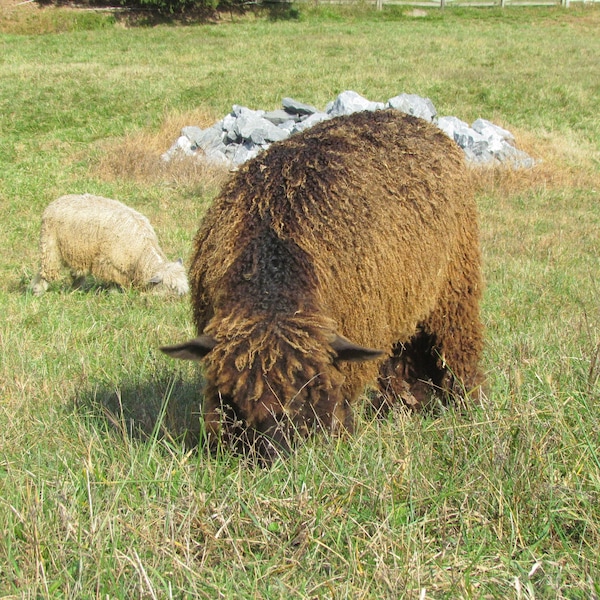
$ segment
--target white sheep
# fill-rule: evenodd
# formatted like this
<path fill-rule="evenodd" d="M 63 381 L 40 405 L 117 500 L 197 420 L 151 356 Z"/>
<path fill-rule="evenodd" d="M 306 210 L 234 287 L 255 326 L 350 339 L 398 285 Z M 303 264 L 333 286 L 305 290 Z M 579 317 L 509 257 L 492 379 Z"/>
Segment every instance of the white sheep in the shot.
<path fill-rule="evenodd" d="M 181 295 L 188 292 L 188 281 L 182 261 L 168 262 L 160 246 L 153 228 L 145 216 L 120 202 L 115 200 L 89 194 L 62 196 L 50 204 L 43 213 L 40 237 L 41 269 L 31 283 L 31 289 L 35 295 L 42 295 L 48 287 L 48 282 L 58 279 L 62 267 L 70 268 L 75 283 L 79 283 L 88 273 L 107 283 L 114 283 L 124 286 L 160 286 L 169 291 Z"/>

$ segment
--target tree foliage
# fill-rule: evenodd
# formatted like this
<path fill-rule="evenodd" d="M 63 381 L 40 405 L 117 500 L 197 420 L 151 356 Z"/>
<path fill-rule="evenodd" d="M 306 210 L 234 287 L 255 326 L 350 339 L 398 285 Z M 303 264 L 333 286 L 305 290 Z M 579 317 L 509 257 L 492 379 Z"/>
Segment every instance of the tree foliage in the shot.
<path fill-rule="evenodd" d="M 197 16 L 214 14 L 222 11 L 235 12 L 244 12 L 251 4 L 256 6 L 257 2 L 248 0 L 36 0 L 38 4 L 47 5 L 55 5 L 79 7 L 83 6 L 92 7 L 115 7 L 129 9 L 133 12 L 149 12 L 162 17 L 175 16 Z"/>

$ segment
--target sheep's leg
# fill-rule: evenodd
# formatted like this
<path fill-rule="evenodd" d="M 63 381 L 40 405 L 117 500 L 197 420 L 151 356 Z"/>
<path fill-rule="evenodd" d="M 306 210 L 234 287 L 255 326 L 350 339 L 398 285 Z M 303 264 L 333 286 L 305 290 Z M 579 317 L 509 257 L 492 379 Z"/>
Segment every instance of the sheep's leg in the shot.
<path fill-rule="evenodd" d="M 71 271 L 72 283 L 72 287 L 75 289 L 80 289 L 84 286 L 86 275 L 76 271 Z"/>
<path fill-rule="evenodd" d="M 31 283 L 31 290 L 36 295 L 41 295 L 47 290 L 50 281 L 58 279 L 62 265 L 62 258 L 55 237 L 47 232 L 43 223 L 40 239 L 40 252 L 41 256 L 39 273 L 35 276 Z"/>
<path fill-rule="evenodd" d="M 434 342 L 431 349 L 432 356 L 441 375 L 435 383 L 440 387 L 446 397 L 461 397 L 478 395 L 483 378 L 478 366 L 483 348 L 483 328 L 480 320 L 479 305 L 482 290 L 477 263 L 472 264 L 464 260 L 460 265 L 457 260 L 448 277 L 446 287 L 442 292 L 437 306 L 424 325 L 424 330 L 430 334 Z"/>
<path fill-rule="evenodd" d="M 373 401 L 374 407 L 385 414 L 392 403 L 399 400 L 409 407 L 418 410 L 440 400 L 445 403 L 452 399 L 478 396 L 483 378 L 478 367 L 483 345 L 483 335 L 479 312 L 481 285 L 478 262 L 470 262 L 464 258 L 468 253 L 457 252 L 457 260 L 450 267 L 446 285 L 439 294 L 437 306 L 424 322 L 420 324 L 415 334 L 408 342 L 396 344 L 391 357 L 381 365 L 379 376 L 379 394 Z"/>
<path fill-rule="evenodd" d="M 43 294 L 47 289 L 49 284 L 47 280 L 42 277 L 41 273 L 38 273 L 33 279 L 30 286 L 31 290 L 34 294 L 38 296 Z"/>
<path fill-rule="evenodd" d="M 379 392 L 371 403 L 381 413 L 385 415 L 393 404 L 399 401 L 409 408 L 415 410 L 420 410 L 429 406 L 436 397 L 436 392 L 443 384 L 445 372 L 438 364 L 434 351 L 435 341 L 421 326 L 410 341 L 403 343 L 398 343 L 394 346 L 392 356 L 381 365 L 378 380 Z"/>

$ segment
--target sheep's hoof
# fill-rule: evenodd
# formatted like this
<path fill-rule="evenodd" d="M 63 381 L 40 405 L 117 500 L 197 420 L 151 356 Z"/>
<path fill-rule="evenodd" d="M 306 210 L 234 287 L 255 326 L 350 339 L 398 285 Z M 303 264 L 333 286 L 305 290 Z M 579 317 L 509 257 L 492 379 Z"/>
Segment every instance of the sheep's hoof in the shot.
<path fill-rule="evenodd" d="M 40 277 L 40 275 L 36 275 L 32 281 L 30 285 L 30 289 L 32 293 L 36 296 L 40 296 L 47 290 L 49 285 L 47 281 Z"/>

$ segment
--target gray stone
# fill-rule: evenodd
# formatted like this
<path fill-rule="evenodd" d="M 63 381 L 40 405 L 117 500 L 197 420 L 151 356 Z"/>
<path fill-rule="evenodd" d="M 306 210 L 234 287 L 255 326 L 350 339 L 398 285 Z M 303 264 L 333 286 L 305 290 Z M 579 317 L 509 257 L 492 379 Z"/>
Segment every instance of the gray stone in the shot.
<path fill-rule="evenodd" d="M 166 162 L 168 162 L 173 159 L 177 157 L 188 156 L 194 156 L 195 154 L 192 143 L 187 137 L 182 135 L 176 141 L 167 151 L 161 155 L 161 159 Z"/>
<path fill-rule="evenodd" d="M 303 103 L 291 98 L 287 97 L 282 99 L 282 105 L 285 111 L 292 114 L 299 115 L 309 115 L 318 112 L 317 108 L 311 105 Z"/>
<path fill-rule="evenodd" d="M 488 150 L 488 142 L 483 136 L 471 128 L 469 126 L 468 128 L 456 130 L 454 133 L 454 139 L 461 148 L 470 150 L 478 154 L 482 154 Z"/>
<path fill-rule="evenodd" d="M 494 159 L 502 163 L 510 166 L 514 169 L 525 169 L 532 168 L 537 162 L 525 152 L 516 148 L 510 144 L 505 142 L 500 151 L 493 153 Z"/>
<path fill-rule="evenodd" d="M 287 136 L 291 135 L 295 128 L 298 122 L 294 120 L 289 120 L 277 126 L 283 131 L 286 132 Z"/>
<path fill-rule="evenodd" d="M 244 140 L 249 139 L 254 131 L 260 128 L 263 120 L 262 116 L 260 116 L 253 114 L 243 114 L 238 117 L 233 127 L 233 131 L 237 136 L 238 139 Z"/>
<path fill-rule="evenodd" d="M 224 134 L 220 124 L 216 124 L 205 130 L 201 131 L 201 133 L 195 136 L 194 143 L 194 147 L 206 151 L 213 148 L 217 148 L 223 144 L 224 140 Z"/>
<path fill-rule="evenodd" d="M 232 129 L 236 121 L 237 117 L 237 116 L 231 113 L 227 114 L 222 120 L 218 122 L 224 131 L 228 131 Z"/>
<path fill-rule="evenodd" d="M 469 129 L 469 124 L 453 116 L 446 116 L 438 118 L 437 125 L 449 138 L 454 139 L 454 133 L 456 130 Z"/>
<path fill-rule="evenodd" d="M 435 107 L 429 98 L 423 98 L 417 95 L 403 93 L 388 100 L 386 104 L 386 108 L 393 108 L 401 111 L 407 114 L 432 122 L 434 121 L 437 114 Z"/>
<path fill-rule="evenodd" d="M 267 120 L 263 118 L 263 123 L 257 137 L 255 131 L 249 138 L 257 144 L 281 141 L 289 137 L 289 132 L 285 129 L 278 127 Z M 258 137 L 258 139 L 254 138 Z"/>
<path fill-rule="evenodd" d="M 264 118 L 268 120 L 275 125 L 279 126 L 289 121 L 294 122 L 300 120 L 299 114 L 293 114 L 282 109 L 271 111 L 264 114 Z"/>
<path fill-rule="evenodd" d="M 236 129 L 232 129 L 225 132 L 225 137 L 224 141 L 226 144 L 237 143 L 241 143 L 242 139 L 235 130 Z"/>
<path fill-rule="evenodd" d="M 380 102 L 372 102 L 359 95 L 357 92 L 351 91 L 344 91 L 338 95 L 331 105 L 328 105 L 327 113 L 332 117 L 351 114 L 355 112 L 364 111 L 372 111 L 384 109 L 385 105 Z"/>
<path fill-rule="evenodd" d="M 237 131 L 236 133 L 235 126 L 237 121 L 237 117 L 232 114 L 228 114 L 220 121 L 214 125 L 215 129 L 218 125 L 222 131 L 223 139 L 224 143 L 230 143 L 239 141 L 239 137 Z"/>
<path fill-rule="evenodd" d="M 514 142 L 514 137 L 511 132 L 496 125 L 485 119 L 479 118 L 472 125 L 473 129 L 487 138 L 490 139 L 497 137 L 509 142 Z"/>
<path fill-rule="evenodd" d="M 467 123 L 455 117 L 441 117 L 436 124 L 464 150 L 466 158 L 471 162 L 479 165 L 496 164 L 506 164 L 514 168 L 531 168 L 536 162 L 524 152 L 514 147 L 514 136 L 508 131 L 483 119 L 476 120 L 471 128 Z"/>
<path fill-rule="evenodd" d="M 197 139 L 202 137 L 204 130 L 199 127 L 195 126 L 187 126 L 182 128 L 181 135 L 187 137 L 191 141 L 193 145 L 197 146 Z"/>
<path fill-rule="evenodd" d="M 515 140 L 513 134 L 507 130 L 484 119 L 479 118 L 473 123 L 472 128 L 483 136 L 487 140 L 488 144 L 487 149 L 492 158 L 491 160 L 500 163 L 506 164 L 515 169 L 530 168 L 535 165 L 535 161 L 528 155 L 524 151 L 517 149 L 514 145 Z"/>
<path fill-rule="evenodd" d="M 486 162 L 492 159 L 492 155 L 489 149 L 489 144 L 486 138 L 471 127 L 465 122 L 455 117 L 441 117 L 437 123 L 438 127 L 459 145 L 463 149 L 468 160 L 472 162 Z"/>
<path fill-rule="evenodd" d="M 292 131 L 293 133 L 297 133 L 303 131 L 307 129 L 322 121 L 328 120 L 332 118 L 329 114 L 322 112 L 317 112 L 301 120 L 300 122 L 296 123 Z"/>
<path fill-rule="evenodd" d="M 231 145 L 227 147 L 226 156 L 231 162 L 236 167 L 255 157 L 268 146 L 261 146 L 248 141 L 246 141 L 242 144 Z"/>
<path fill-rule="evenodd" d="M 234 130 L 242 140 L 251 140 L 255 144 L 262 144 L 275 141 L 280 141 L 288 137 L 288 133 L 275 125 L 263 117 L 255 114 L 251 115 L 242 115 L 235 121 Z"/>
<path fill-rule="evenodd" d="M 232 111 L 231 115 L 235 117 L 255 115 L 258 116 L 263 116 L 265 112 L 264 110 L 253 110 L 243 106 L 237 105 L 232 105 Z"/>
<path fill-rule="evenodd" d="M 504 163 L 515 168 L 528 168 L 534 165 L 534 160 L 524 152 L 515 148 L 513 135 L 508 131 L 484 119 L 477 119 L 471 126 L 455 117 L 449 116 L 437 118 L 435 107 L 429 99 L 410 94 L 401 94 L 390 99 L 386 104 L 369 101 L 353 91 L 345 91 L 328 104 L 324 113 L 314 107 L 286 97 L 282 102 L 284 109 L 267 112 L 233 104 L 232 112 L 206 130 L 193 126 L 182 128 L 182 134 L 169 150 L 161 156 L 165 162 L 179 156 L 194 156 L 213 163 L 236 167 L 268 147 L 273 142 L 285 139 L 291 135 L 310 128 L 319 122 L 340 115 L 345 115 L 364 110 L 371 111 L 387 108 L 395 109 L 433 122 L 462 148 L 467 159 L 474 164 L 495 164 Z"/>
<path fill-rule="evenodd" d="M 501 162 L 511 154 L 510 148 L 514 146 L 514 138 L 510 132 L 483 119 L 478 119 L 473 123 L 472 128 L 480 134 L 487 140 L 489 153 Z"/>
<path fill-rule="evenodd" d="M 204 158 L 208 163 L 217 165 L 230 166 L 231 162 L 230 158 L 225 153 L 226 146 L 224 145 L 220 148 L 212 148 L 206 151 L 204 155 Z"/>
<path fill-rule="evenodd" d="M 481 147 L 476 149 L 469 147 L 465 147 L 463 150 L 467 161 L 476 164 L 488 164 L 494 160 L 494 158 L 486 149 Z"/>

